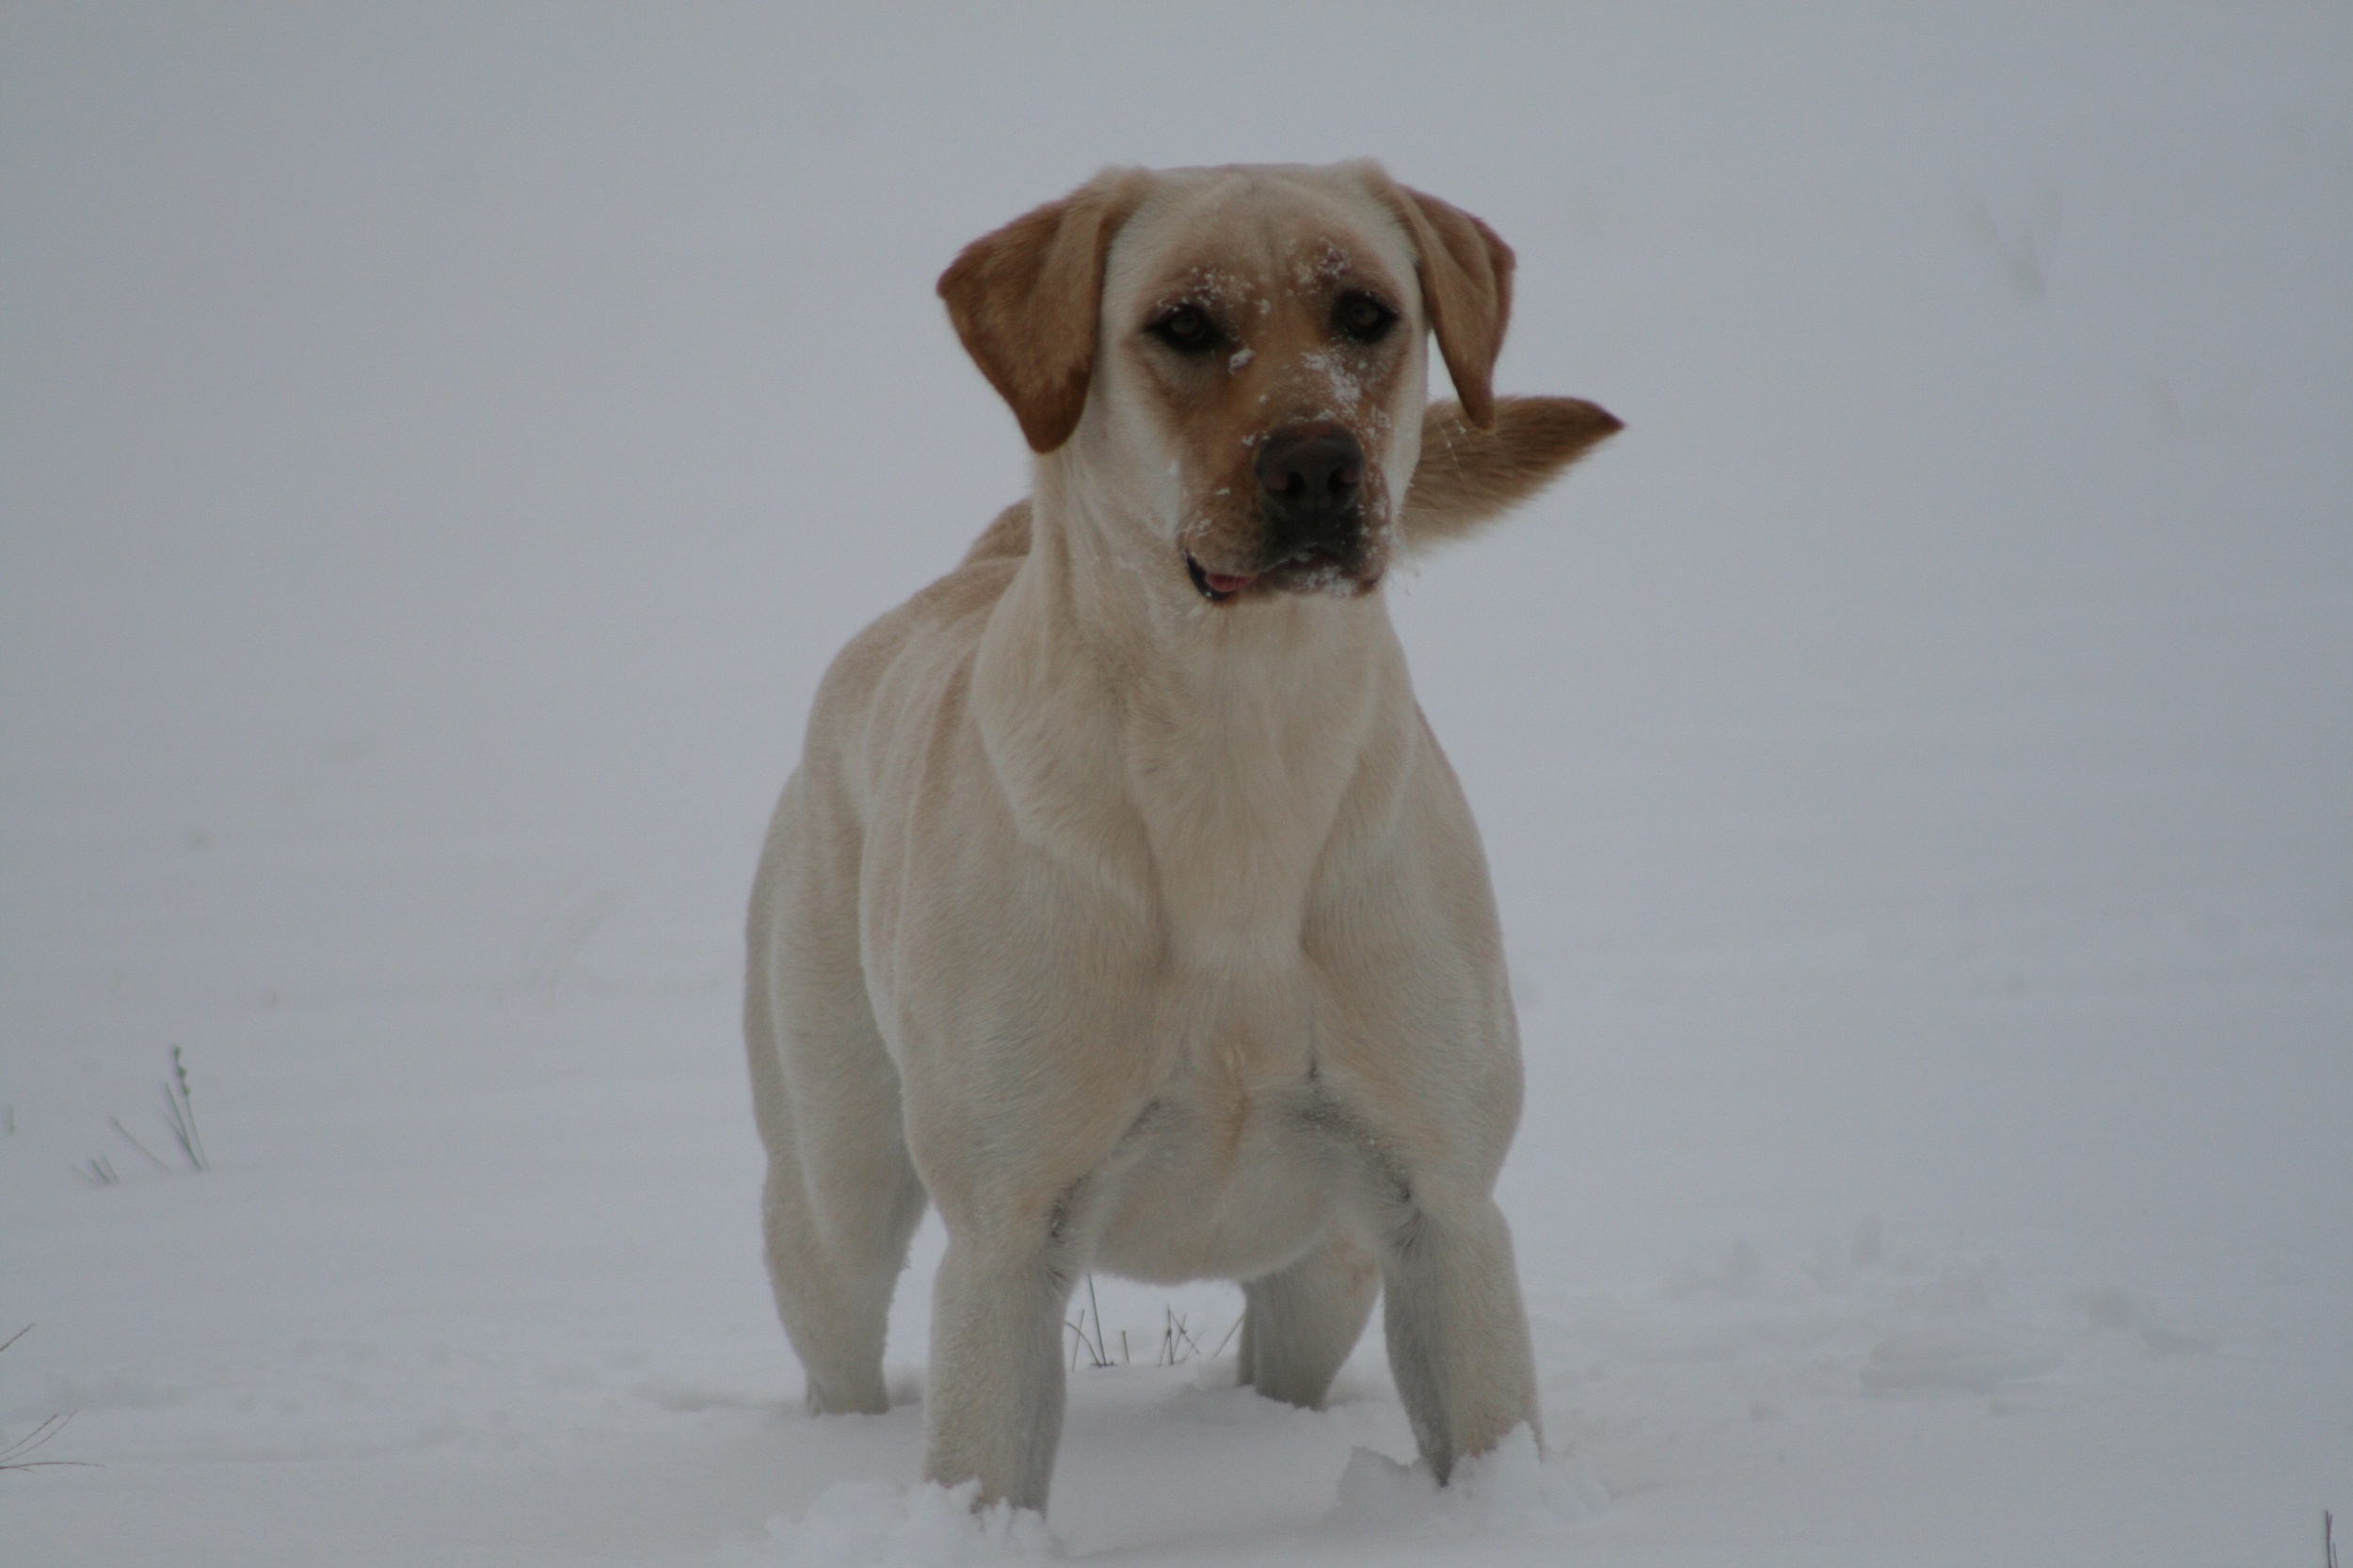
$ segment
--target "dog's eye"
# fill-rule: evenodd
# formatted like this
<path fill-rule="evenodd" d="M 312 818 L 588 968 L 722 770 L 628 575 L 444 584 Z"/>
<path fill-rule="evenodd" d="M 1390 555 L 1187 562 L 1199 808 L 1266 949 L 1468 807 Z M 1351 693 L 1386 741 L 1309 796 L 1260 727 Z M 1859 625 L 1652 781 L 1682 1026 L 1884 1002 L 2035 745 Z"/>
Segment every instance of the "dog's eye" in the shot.
<path fill-rule="evenodd" d="M 1216 346 L 1220 341 L 1218 331 L 1207 313 L 1197 306 L 1188 304 L 1176 307 L 1153 323 L 1148 330 L 1176 351 L 1186 354 L 1205 353 Z"/>
<path fill-rule="evenodd" d="M 1377 342 L 1385 335 L 1398 318 L 1395 312 L 1376 298 L 1364 294 L 1351 294 L 1340 300 L 1335 312 L 1335 326 L 1341 334 L 1357 342 L 1367 344 Z"/>

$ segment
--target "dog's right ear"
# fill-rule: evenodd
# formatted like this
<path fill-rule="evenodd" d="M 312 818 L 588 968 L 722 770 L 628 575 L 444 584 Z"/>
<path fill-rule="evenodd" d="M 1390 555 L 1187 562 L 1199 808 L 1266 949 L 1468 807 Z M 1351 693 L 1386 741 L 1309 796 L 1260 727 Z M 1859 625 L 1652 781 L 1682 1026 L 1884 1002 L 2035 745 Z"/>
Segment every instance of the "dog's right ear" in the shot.
<path fill-rule="evenodd" d="M 1408 549 L 1420 550 L 1465 536 L 1529 497 L 1604 440 L 1624 427 L 1621 421 L 1593 403 L 1572 398 L 1505 396 L 1495 400 L 1487 425 L 1473 424 L 1456 401 L 1433 402 L 1425 409 L 1421 451 L 1401 515 Z"/>
<path fill-rule="evenodd" d="M 1112 239 L 1143 200 L 1146 180 L 1141 169 L 1109 169 L 1064 199 L 1040 207 L 965 247 L 936 285 L 962 343 L 990 383 L 1010 405 L 1032 449 L 1044 454 L 1067 441 L 1082 415 L 1093 367 L 1105 261 Z"/>

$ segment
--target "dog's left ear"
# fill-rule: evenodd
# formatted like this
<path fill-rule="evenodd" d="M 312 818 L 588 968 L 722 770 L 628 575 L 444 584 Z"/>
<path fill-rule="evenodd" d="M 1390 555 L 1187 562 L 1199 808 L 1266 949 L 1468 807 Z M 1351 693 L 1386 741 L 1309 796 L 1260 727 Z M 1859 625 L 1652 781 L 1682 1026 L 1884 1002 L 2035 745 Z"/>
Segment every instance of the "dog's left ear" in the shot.
<path fill-rule="evenodd" d="M 1376 189 L 1407 228 L 1418 253 L 1417 274 L 1427 313 L 1464 410 L 1473 424 L 1484 428 L 1494 418 L 1492 376 L 1509 322 L 1514 253 L 1483 221 L 1442 200 L 1397 184 L 1373 165 L 1368 171 Z"/>
<path fill-rule="evenodd" d="M 960 339 L 987 379 L 1012 408 L 1032 450 L 1048 453 L 1069 440 L 1083 411 L 1095 357 L 1104 263 L 1112 239 L 1142 200 L 1146 178 L 1141 170 L 1112 168 L 1059 200 L 1042 206 L 967 246 L 938 280 L 937 288 Z"/>

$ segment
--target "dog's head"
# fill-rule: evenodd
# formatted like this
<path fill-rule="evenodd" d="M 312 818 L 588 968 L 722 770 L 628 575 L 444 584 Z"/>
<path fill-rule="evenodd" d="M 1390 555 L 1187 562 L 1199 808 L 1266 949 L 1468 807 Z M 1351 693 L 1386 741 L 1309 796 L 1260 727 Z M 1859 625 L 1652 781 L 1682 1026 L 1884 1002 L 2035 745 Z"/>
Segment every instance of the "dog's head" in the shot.
<path fill-rule="evenodd" d="M 1149 172 L 1120 168 L 969 245 L 941 279 L 940 292 L 968 352 L 1013 409 L 1037 453 L 1064 453 L 1131 499 L 1148 499 L 1158 536 L 1143 543 L 1172 578 L 1215 604 L 1317 590 L 1358 596 L 1376 586 L 1405 542 L 1459 532 L 1505 509 L 1619 425 L 1593 405 L 1563 399 L 1496 399 L 1491 379 L 1510 312 L 1513 252 L 1480 220 L 1393 182 L 1374 164 L 1268 167 Z M 1425 410 L 1426 344 L 1434 335 L 1461 401 Z"/>

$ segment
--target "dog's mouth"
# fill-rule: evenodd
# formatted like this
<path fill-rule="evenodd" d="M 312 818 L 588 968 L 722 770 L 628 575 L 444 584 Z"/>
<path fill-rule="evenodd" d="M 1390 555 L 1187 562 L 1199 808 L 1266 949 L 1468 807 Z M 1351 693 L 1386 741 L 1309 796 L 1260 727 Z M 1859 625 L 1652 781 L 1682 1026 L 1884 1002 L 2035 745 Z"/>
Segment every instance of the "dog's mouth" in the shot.
<path fill-rule="evenodd" d="M 1206 599 L 1214 603 L 1231 599 L 1259 580 L 1262 573 L 1232 574 L 1210 572 L 1188 552 L 1186 559 L 1189 573 L 1197 591 Z"/>
<path fill-rule="evenodd" d="M 1330 551 L 1311 548 L 1260 571 L 1249 573 L 1223 573 L 1210 571 L 1188 552 L 1185 560 L 1192 583 L 1203 598 L 1212 603 L 1226 602 L 1257 585 L 1276 592 L 1334 591 L 1354 595 L 1368 590 L 1378 583 L 1378 574 L 1364 575 L 1361 568 Z"/>

